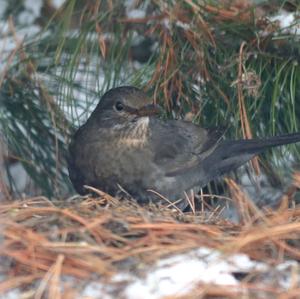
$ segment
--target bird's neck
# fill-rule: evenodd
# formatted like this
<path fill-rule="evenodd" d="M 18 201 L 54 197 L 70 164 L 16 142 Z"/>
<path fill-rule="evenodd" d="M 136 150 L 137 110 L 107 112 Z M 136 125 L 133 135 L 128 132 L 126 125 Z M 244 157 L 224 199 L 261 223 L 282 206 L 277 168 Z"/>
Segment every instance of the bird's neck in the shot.
<path fill-rule="evenodd" d="M 147 143 L 149 134 L 149 126 L 150 118 L 147 116 L 143 117 L 138 117 L 135 121 L 124 123 L 119 124 L 121 123 L 115 124 L 112 128 L 112 129 L 118 136 L 117 140 L 121 145 L 131 147 L 139 147 L 144 145 Z"/>

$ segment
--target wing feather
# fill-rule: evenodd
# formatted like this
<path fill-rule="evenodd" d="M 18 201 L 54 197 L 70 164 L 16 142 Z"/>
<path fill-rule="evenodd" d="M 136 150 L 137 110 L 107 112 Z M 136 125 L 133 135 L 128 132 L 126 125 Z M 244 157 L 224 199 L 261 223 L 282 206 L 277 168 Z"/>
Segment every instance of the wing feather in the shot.
<path fill-rule="evenodd" d="M 216 147 L 224 133 L 224 129 L 220 128 L 209 129 L 209 130 L 202 128 L 189 122 L 179 121 L 174 120 L 166 122 L 162 120 L 153 118 L 150 122 L 151 130 L 150 142 L 149 143 L 152 148 L 151 150 L 154 154 L 154 162 L 162 168 L 164 168 L 167 176 L 174 176 L 184 172 L 198 164 L 203 159 L 209 155 Z"/>

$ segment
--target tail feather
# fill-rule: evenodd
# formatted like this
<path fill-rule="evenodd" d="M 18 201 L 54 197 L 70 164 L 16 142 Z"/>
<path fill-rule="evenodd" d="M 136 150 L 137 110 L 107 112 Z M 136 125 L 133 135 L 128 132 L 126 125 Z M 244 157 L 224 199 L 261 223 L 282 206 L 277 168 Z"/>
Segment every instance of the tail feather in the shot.
<path fill-rule="evenodd" d="M 222 175 L 227 172 L 231 171 L 239 167 L 251 159 L 256 155 L 260 153 L 269 148 L 293 143 L 300 142 L 300 133 L 295 133 L 293 134 L 289 134 L 278 136 L 271 137 L 266 139 L 256 139 L 234 140 L 226 140 L 220 143 L 216 149 L 205 161 L 207 170 L 208 168 L 210 173 L 212 178 Z"/>
<path fill-rule="evenodd" d="M 269 148 L 284 145 L 293 143 L 300 142 L 300 133 L 292 133 L 294 134 L 289 134 L 278 136 L 271 137 L 266 139 L 251 139 L 224 141 L 221 146 L 223 154 L 228 156 L 228 157 L 244 153 L 256 155 Z"/>

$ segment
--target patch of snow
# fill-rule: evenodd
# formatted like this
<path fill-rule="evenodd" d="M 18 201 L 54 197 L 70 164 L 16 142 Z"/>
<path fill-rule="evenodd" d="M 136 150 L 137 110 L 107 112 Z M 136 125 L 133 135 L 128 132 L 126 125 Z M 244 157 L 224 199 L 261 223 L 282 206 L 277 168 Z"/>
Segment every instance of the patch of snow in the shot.
<path fill-rule="evenodd" d="M 24 11 L 23 11 L 19 14 L 18 18 L 18 22 L 22 24 L 32 24 L 36 18 L 32 13 L 33 12 L 31 12 L 27 10 Z"/>
<path fill-rule="evenodd" d="M 146 14 L 145 10 L 139 9 L 134 9 L 127 11 L 127 17 L 130 18 L 134 19 L 137 18 L 144 18 Z"/>
<path fill-rule="evenodd" d="M 290 289 L 293 284 L 300 284 L 292 274 L 297 270 L 297 261 L 287 261 L 274 267 L 262 262 L 257 262 L 250 259 L 247 255 L 243 254 L 224 255 L 217 250 L 203 247 L 181 254 L 176 255 L 160 260 L 153 266 L 148 268 L 144 276 L 141 278 L 129 272 L 121 272 L 112 277 L 110 281 L 100 279 L 89 282 L 81 289 L 80 294 L 77 298 L 98 298 L 111 299 L 115 298 L 134 299 L 159 299 L 167 297 L 183 296 L 191 292 L 201 283 L 205 283 L 231 287 L 237 290 L 241 291 L 242 286 L 239 281 L 234 275 L 236 273 L 254 273 L 256 274 L 260 284 L 266 288 L 275 284 L 284 291 Z M 0 299 L 9 298 L 21 298 L 19 289 L 14 289 L 4 294 L 0 295 Z M 72 284 L 76 285 L 76 280 L 66 276 L 61 279 L 67 281 L 69 286 Z"/>
<path fill-rule="evenodd" d="M 171 30 L 171 23 L 169 18 L 166 17 L 162 19 L 161 23 L 167 30 Z"/>
<path fill-rule="evenodd" d="M 40 32 L 40 26 L 36 25 L 30 25 L 25 28 L 21 29 L 20 28 L 17 32 L 18 37 L 22 39 L 23 38 L 27 38 L 32 37 L 38 33 Z"/>
<path fill-rule="evenodd" d="M 17 43 L 21 43 L 26 39 L 32 37 L 38 33 L 40 32 L 40 27 L 36 25 L 30 25 L 16 31 L 16 39 L 9 30 L 8 22 L 0 21 L 1 32 L 0 33 L 0 54 L 2 58 L 0 62 L 0 73 L 2 72 L 5 67 L 7 63 L 7 59 L 13 50 L 17 47 Z"/>
<path fill-rule="evenodd" d="M 78 298 L 78 299 L 83 298 L 97 298 L 108 299 L 112 299 L 113 297 L 111 296 L 106 292 L 104 284 L 94 281 L 86 285 L 86 286 L 83 290 Z"/>
<path fill-rule="evenodd" d="M 269 18 L 270 21 L 273 22 L 278 22 L 279 26 L 282 30 L 283 33 L 289 34 L 300 35 L 300 23 L 295 14 L 296 13 L 289 12 L 285 10 L 281 9 L 278 14 Z"/>
<path fill-rule="evenodd" d="M 21 294 L 20 290 L 15 290 L 17 289 L 13 290 L 7 292 L 3 294 L 0 294 L 0 299 L 14 299 L 21 298 Z"/>
<path fill-rule="evenodd" d="M 191 28 L 190 24 L 179 21 L 176 21 L 175 25 L 176 23 L 176 27 L 177 26 L 185 30 L 187 30 L 191 29 Z"/>
<path fill-rule="evenodd" d="M 99 96 L 98 96 L 105 81 L 105 76 L 104 72 L 98 70 L 99 66 L 99 62 L 95 56 L 94 58 L 87 62 L 83 58 L 80 62 L 78 69 L 72 74 L 73 86 L 65 85 L 60 87 L 64 89 L 63 91 L 58 90 L 57 94 L 53 96 L 58 104 L 63 103 L 60 106 L 68 119 L 73 121 L 76 126 L 80 125 L 87 120 L 90 114 L 95 108 L 99 101 Z M 50 89 L 54 90 L 58 88 L 58 82 L 51 82 L 51 76 L 44 74 L 39 74 L 39 78 L 47 82 Z M 63 67 L 57 67 L 55 75 L 59 78 L 66 69 Z M 72 100 L 68 101 L 60 100 L 61 95 L 65 97 L 68 96 L 72 99 L 75 99 L 77 103 L 75 106 Z"/>
<path fill-rule="evenodd" d="M 26 187 L 28 183 L 29 179 L 28 175 L 21 163 L 15 163 L 11 165 L 10 164 L 9 169 L 10 174 L 14 179 L 14 181 L 15 185 L 13 186 L 15 192 L 22 192 Z M 5 178 L 6 184 L 9 185 L 9 180 L 6 176 Z"/>
<path fill-rule="evenodd" d="M 41 9 L 43 5 L 43 0 L 25 0 L 24 3 L 24 5 L 25 9 L 31 11 L 36 17 L 40 16 Z"/>
<path fill-rule="evenodd" d="M 8 22 L 6 21 L 0 20 L 0 37 L 4 36 L 4 35 L 8 34 L 9 26 Z M 1 2 L 0 4 L 1 6 Z"/>
<path fill-rule="evenodd" d="M 281 273 L 281 278 L 278 282 L 279 285 L 284 289 L 290 289 L 292 285 L 292 283 L 297 283 L 295 284 L 299 285 L 299 278 L 298 274 L 297 277 L 294 281 L 293 278 L 293 272 L 294 274 L 299 272 L 299 265 L 296 260 L 290 260 L 276 266 L 276 268 L 277 272 Z"/>
<path fill-rule="evenodd" d="M 290 289 L 292 281 L 292 267 L 296 267 L 297 263 L 293 261 L 288 261 L 273 267 L 265 263 L 253 261 L 245 254 L 236 254 L 227 256 L 216 250 L 208 248 L 200 248 L 186 253 L 173 256 L 160 260 L 153 266 L 149 268 L 144 278 L 140 278 L 128 272 L 122 272 L 115 275 L 109 283 L 101 281 L 88 283 L 81 293 L 81 297 L 86 296 L 90 298 L 100 298 L 111 299 L 117 297 L 132 299 L 137 299 L 141 298 L 150 299 L 156 299 L 177 296 L 183 296 L 191 291 L 201 283 L 205 283 L 235 288 L 240 290 L 240 281 L 233 275 L 236 273 L 259 273 L 261 278 L 261 282 L 264 286 L 274 283 L 284 290 Z"/>
<path fill-rule="evenodd" d="M 136 2 L 138 1 L 132 0 L 125 0 L 124 3 L 126 11 L 126 16 L 129 18 L 143 18 L 146 16 L 147 6 L 149 5 L 149 1 L 143 1 L 139 6 L 139 8 L 136 8 Z"/>
<path fill-rule="evenodd" d="M 58 9 L 62 7 L 65 2 L 65 0 L 52 0 L 52 6 L 56 9 Z"/>
<path fill-rule="evenodd" d="M 184 295 L 191 291 L 199 283 L 211 283 L 219 285 L 227 285 L 236 286 L 240 283 L 231 272 L 245 272 L 262 269 L 264 268 L 263 264 L 251 261 L 247 255 L 239 254 L 227 257 L 215 250 L 207 248 L 202 248 L 185 254 L 178 255 L 159 261 L 147 275 L 145 278 L 137 279 L 127 287 L 124 293 L 126 298 L 136 299 L 143 293 L 143 298 L 147 299 L 162 298 L 166 296 Z"/>
<path fill-rule="evenodd" d="M 18 17 L 18 22 L 21 24 L 32 24 L 36 18 L 37 18 L 40 16 L 42 5 L 43 7 L 43 1 L 41 0 L 25 0 L 23 6 L 24 4 L 24 11 L 21 12 Z"/>
<path fill-rule="evenodd" d="M 8 1 L 6 0 L 0 0 L 0 18 L 3 16 L 7 8 Z"/>

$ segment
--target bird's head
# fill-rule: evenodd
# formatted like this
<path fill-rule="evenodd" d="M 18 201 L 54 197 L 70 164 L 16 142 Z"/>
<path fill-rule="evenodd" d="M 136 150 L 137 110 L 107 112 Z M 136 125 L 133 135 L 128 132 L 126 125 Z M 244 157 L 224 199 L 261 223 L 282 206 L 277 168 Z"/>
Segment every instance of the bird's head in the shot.
<path fill-rule="evenodd" d="M 93 114 L 93 118 L 99 118 L 99 121 L 113 121 L 119 123 L 136 120 L 140 117 L 156 115 L 160 113 L 159 107 L 153 103 L 153 101 L 147 97 L 145 93 L 137 88 L 129 86 L 123 86 L 121 87 L 113 88 L 105 93 L 102 97 Z"/>

